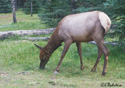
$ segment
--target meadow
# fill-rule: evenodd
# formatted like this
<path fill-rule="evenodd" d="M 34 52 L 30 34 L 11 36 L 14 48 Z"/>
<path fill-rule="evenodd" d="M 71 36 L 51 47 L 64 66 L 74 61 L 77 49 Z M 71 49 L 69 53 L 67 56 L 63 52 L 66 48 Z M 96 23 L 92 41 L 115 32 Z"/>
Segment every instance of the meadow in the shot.
<path fill-rule="evenodd" d="M 59 61 L 64 45 L 64 44 L 55 51 L 52 55 L 44 70 L 39 69 L 39 62 L 40 64 L 39 55 L 39 50 L 34 46 L 34 42 L 35 43 L 41 46 L 45 46 L 47 42 L 48 41 L 32 41 L 24 40 L 19 36 L 13 36 L 9 38 L 4 40 L 0 40 L 0 88 L 53 88 L 125 88 L 125 56 L 124 54 L 125 52 L 122 46 L 113 46 L 109 44 L 106 44 L 110 51 L 108 67 L 108 71 L 106 75 L 107 76 L 101 76 L 101 73 L 103 69 L 104 60 L 103 56 L 100 62 L 97 67 L 97 71 L 95 72 L 91 72 L 92 67 L 95 63 L 97 56 L 97 49 L 96 45 L 88 43 L 82 43 L 82 47 L 83 61 L 85 68 L 82 70 L 80 70 L 80 60 L 77 51 L 76 45 L 72 44 L 61 65 L 59 74 L 52 74 L 55 69 Z M 44 24 L 41 24 L 36 14 L 34 14 L 32 18 L 30 15 L 26 15 L 20 11 L 18 11 L 16 15 L 17 15 L 17 19 L 18 23 L 17 24 L 13 24 L 11 14 L 0 14 L 0 31 L 24 30 L 40 29 L 44 29 L 48 27 Z M 115 83 L 113 84 L 122 85 L 120 86 L 108 86 L 106 85 Z M 113 41 L 116 39 L 107 38 L 106 41 Z M 42 35 L 39 37 L 47 36 L 51 36 L 51 34 L 47 35 Z M 102 86 L 104 84 L 107 86 Z M 31 36 L 35 36 L 37 35 L 33 35 Z"/>
<path fill-rule="evenodd" d="M 32 18 L 30 15 L 27 15 L 22 12 L 22 11 L 18 11 L 16 14 L 17 22 L 16 26 L 13 22 L 12 24 L 13 21 L 11 12 L 10 14 L 3 14 L 5 13 L 0 14 L 0 31 L 7 31 L 22 30 L 26 30 L 39 29 L 43 29 L 48 27 L 44 24 L 41 24 L 41 23 L 37 15 L 38 14 L 34 14 Z"/>

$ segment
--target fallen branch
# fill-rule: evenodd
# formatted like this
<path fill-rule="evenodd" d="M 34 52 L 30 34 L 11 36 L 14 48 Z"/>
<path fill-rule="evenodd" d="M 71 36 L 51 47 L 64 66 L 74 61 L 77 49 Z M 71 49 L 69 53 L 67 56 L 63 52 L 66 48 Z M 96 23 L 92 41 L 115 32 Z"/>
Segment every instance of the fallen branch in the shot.
<path fill-rule="evenodd" d="M 116 46 L 117 45 L 121 45 L 121 44 L 113 42 L 108 42 L 104 41 L 105 44 L 108 44 Z M 96 42 L 94 41 L 92 41 L 88 43 L 92 44 L 96 44 Z"/>
<path fill-rule="evenodd" d="M 41 40 L 44 41 L 48 41 L 49 38 L 47 37 L 24 37 L 23 39 L 29 40 L 32 41 L 37 41 Z"/>
<path fill-rule="evenodd" d="M 51 29 L 47 29 L 33 30 L 24 30 L 14 31 L 10 31 L 0 32 L 0 39 L 5 39 L 13 35 L 21 35 L 19 36 L 28 35 L 36 35 L 47 34 L 51 33 L 56 29 L 54 28 L 49 28 Z"/>

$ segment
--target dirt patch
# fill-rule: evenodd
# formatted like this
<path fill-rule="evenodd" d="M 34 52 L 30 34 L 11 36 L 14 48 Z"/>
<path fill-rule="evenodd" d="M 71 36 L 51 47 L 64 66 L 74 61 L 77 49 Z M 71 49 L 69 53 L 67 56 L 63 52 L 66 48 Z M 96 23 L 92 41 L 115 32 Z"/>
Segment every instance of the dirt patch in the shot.
<path fill-rule="evenodd" d="M 10 14 L 6 15 L 0 15 L 0 19 L 4 19 L 7 18 L 5 19 L 12 17 L 12 15 Z"/>

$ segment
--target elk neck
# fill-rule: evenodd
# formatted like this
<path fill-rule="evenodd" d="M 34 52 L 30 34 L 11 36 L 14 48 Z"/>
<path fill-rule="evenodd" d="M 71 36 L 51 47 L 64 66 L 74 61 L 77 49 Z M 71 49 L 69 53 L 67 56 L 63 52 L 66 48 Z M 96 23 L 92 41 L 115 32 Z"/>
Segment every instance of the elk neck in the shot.
<path fill-rule="evenodd" d="M 49 40 L 46 46 L 45 45 L 45 49 L 50 53 L 52 53 L 60 46 L 61 46 L 62 41 L 60 39 L 58 33 L 58 29 L 56 29 Z"/>

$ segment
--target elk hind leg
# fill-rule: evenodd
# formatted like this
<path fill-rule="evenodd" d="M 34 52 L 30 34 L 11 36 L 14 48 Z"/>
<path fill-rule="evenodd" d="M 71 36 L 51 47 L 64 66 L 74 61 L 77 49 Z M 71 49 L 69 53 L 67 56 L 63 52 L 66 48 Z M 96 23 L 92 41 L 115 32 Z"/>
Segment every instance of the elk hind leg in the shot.
<path fill-rule="evenodd" d="M 101 59 L 102 53 L 102 51 L 98 45 L 98 56 L 96 62 L 91 71 L 93 72 L 96 71 L 96 68 L 98 64 Z"/>
<path fill-rule="evenodd" d="M 102 75 L 104 76 L 106 74 L 107 70 L 108 59 L 109 51 L 107 47 L 103 44 L 102 43 L 102 47 L 104 55 L 104 63 Z"/>

